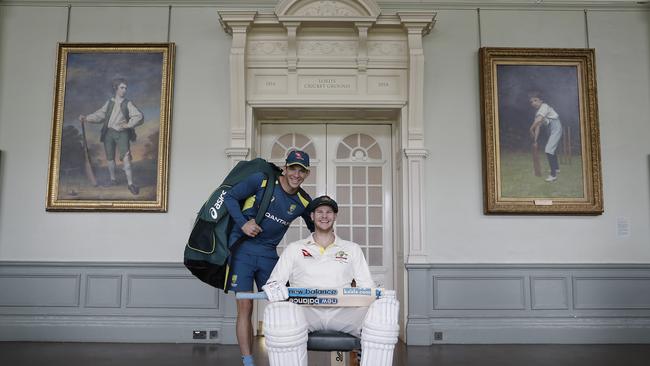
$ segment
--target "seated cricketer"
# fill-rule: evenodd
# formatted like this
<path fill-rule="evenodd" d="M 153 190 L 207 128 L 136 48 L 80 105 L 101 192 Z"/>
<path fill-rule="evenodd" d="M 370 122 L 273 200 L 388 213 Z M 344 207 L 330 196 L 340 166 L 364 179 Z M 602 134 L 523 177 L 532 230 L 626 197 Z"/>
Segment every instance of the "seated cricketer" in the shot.
<path fill-rule="evenodd" d="M 362 348 L 361 366 L 388 366 L 392 364 L 394 348 L 398 339 L 399 327 L 398 322 L 399 302 L 395 299 L 394 291 L 385 291 L 386 295 L 376 300 L 368 307 L 329 307 L 303 306 L 285 301 L 288 297 L 287 280 L 292 287 L 325 288 L 336 288 L 349 287 L 354 279 L 358 287 L 375 287 L 368 265 L 358 244 L 338 238 L 333 231 L 338 209 L 337 203 L 328 196 L 322 196 L 313 200 L 307 208 L 315 225 L 315 232 L 305 239 L 291 243 L 284 250 L 263 289 L 271 303 L 266 308 L 264 314 L 265 340 L 271 366 L 307 366 L 307 344 L 308 332 L 318 330 L 332 330 L 345 332 L 361 338 Z"/>

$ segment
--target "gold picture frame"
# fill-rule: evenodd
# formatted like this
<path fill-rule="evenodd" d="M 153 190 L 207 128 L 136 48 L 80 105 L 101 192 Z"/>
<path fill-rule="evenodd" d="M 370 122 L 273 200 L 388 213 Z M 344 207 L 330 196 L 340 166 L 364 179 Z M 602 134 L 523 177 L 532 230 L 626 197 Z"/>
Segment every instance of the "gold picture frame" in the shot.
<path fill-rule="evenodd" d="M 595 53 L 593 49 L 523 48 L 502 48 L 484 47 L 479 50 L 481 93 L 484 189 L 484 213 L 489 214 L 543 214 L 598 215 L 603 213 L 603 204 L 595 64 Z"/>
<path fill-rule="evenodd" d="M 78 43 L 58 43 L 57 56 L 46 207 L 46 211 L 123 211 L 166 212 L 168 197 L 168 171 L 175 43 L 120 43 L 100 44 Z"/>

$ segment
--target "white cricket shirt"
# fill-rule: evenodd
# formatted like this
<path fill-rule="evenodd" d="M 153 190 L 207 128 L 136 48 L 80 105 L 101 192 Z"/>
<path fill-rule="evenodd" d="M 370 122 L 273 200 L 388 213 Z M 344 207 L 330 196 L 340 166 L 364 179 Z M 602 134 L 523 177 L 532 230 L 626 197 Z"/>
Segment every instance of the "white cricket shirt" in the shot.
<path fill-rule="evenodd" d="M 288 280 L 293 287 L 338 288 L 349 286 L 354 278 L 357 287 L 377 287 L 372 279 L 369 268 L 362 251 L 358 244 L 344 240 L 336 236 L 334 242 L 323 250 L 313 239 L 312 234 L 309 237 L 289 244 L 282 253 L 267 282 L 276 281 L 281 284 L 285 284 Z"/>

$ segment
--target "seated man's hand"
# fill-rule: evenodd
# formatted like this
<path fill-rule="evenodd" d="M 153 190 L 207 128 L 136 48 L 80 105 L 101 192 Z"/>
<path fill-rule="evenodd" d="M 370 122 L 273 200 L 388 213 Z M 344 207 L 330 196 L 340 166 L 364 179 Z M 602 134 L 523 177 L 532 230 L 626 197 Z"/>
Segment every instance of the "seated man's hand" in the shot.
<path fill-rule="evenodd" d="M 267 296 L 269 302 L 274 302 L 286 300 L 289 297 L 288 290 L 286 286 L 273 281 L 268 283 L 262 287 Z"/>

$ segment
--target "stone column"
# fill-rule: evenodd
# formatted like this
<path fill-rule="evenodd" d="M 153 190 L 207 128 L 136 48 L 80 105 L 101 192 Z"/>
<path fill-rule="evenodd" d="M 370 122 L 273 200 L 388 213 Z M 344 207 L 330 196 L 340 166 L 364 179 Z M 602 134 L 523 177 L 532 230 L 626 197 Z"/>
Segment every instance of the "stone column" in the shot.
<path fill-rule="evenodd" d="M 287 75 L 288 91 L 288 95 L 297 95 L 298 89 L 297 67 L 298 59 L 297 31 L 300 25 L 300 22 L 282 22 L 287 31 L 287 67 L 288 77 Z"/>
<path fill-rule="evenodd" d="M 229 58 L 230 68 L 230 122 L 231 146 L 225 149 L 225 154 L 229 158 L 232 168 L 239 161 L 247 159 L 250 152 L 250 143 L 247 138 L 246 77 L 246 66 L 245 61 L 247 32 L 257 13 L 256 11 L 219 11 L 219 20 L 225 31 L 233 37 Z M 218 290 L 219 302 L 219 309 L 223 316 L 223 325 L 221 331 L 222 336 L 221 343 L 226 344 L 236 344 L 236 303 L 232 294 L 225 294 Z"/>
<path fill-rule="evenodd" d="M 426 243 L 424 237 L 424 229 L 426 224 L 424 200 L 425 198 L 424 175 L 424 163 L 428 155 L 428 150 L 419 148 L 407 148 L 402 151 L 404 151 L 406 168 L 404 171 L 406 178 L 404 182 L 405 192 L 405 204 L 404 211 L 406 212 L 405 225 L 407 231 L 404 236 L 408 244 L 405 248 L 406 250 L 406 263 L 423 263 L 427 261 Z"/>
<path fill-rule="evenodd" d="M 247 139 L 247 129 L 253 126 L 247 126 L 246 111 L 246 44 L 247 32 L 253 21 L 257 13 L 256 11 L 219 11 L 220 21 L 227 33 L 231 34 L 233 38 L 230 53 L 230 119 L 231 145 L 226 151 L 227 156 L 231 157 L 231 163 L 236 163 L 237 159 L 242 160 L 246 158 L 250 150 L 250 143 Z"/>
<path fill-rule="evenodd" d="M 405 226 L 406 230 L 404 237 L 406 241 L 405 250 L 407 257 L 406 263 L 422 263 L 428 260 L 424 236 L 425 220 L 424 199 L 424 162 L 428 155 L 428 151 L 424 147 L 424 134 L 423 130 L 424 120 L 423 110 L 424 102 L 424 57 L 422 37 L 432 29 L 435 12 L 398 12 L 398 16 L 407 32 L 407 37 L 409 50 L 408 103 L 406 137 L 404 149 L 404 187 L 406 191 L 404 197 Z"/>
<path fill-rule="evenodd" d="M 358 92 L 361 94 L 367 94 L 368 80 L 367 70 L 369 61 L 368 50 L 368 30 L 374 24 L 370 22 L 355 22 L 355 26 L 358 32 L 358 49 L 357 58 L 358 80 Z"/>
<path fill-rule="evenodd" d="M 433 25 L 434 12 L 398 12 L 401 21 L 407 32 L 409 52 L 409 88 L 408 95 L 409 110 L 408 121 L 408 148 L 419 147 L 423 147 L 423 130 L 424 80 L 423 76 L 424 70 L 424 56 L 422 39 L 423 35 L 428 33 Z"/>

